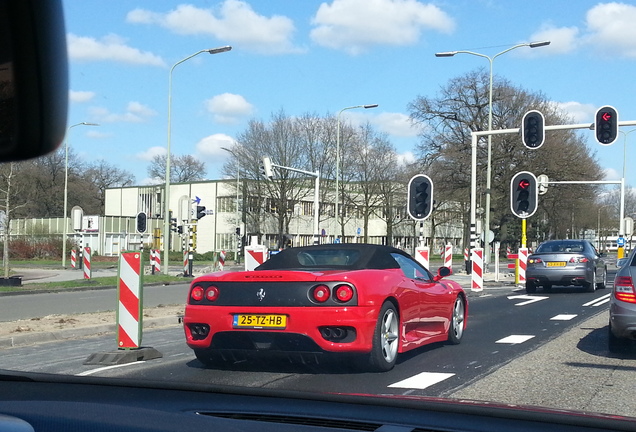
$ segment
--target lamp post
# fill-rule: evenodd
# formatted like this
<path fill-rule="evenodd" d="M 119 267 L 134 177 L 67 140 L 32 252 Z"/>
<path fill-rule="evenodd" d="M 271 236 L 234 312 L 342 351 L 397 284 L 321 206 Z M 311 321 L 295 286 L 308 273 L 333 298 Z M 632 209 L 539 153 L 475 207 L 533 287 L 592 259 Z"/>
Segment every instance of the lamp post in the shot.
<path fill-rule="evenodd" d="M 222 146 L 221 149 L 230 153 L 236 158 L 237 169 L 236 190 L 236 226 L 240 229 L 241 220 L 240 216 L 239 207 L 239 200 L 240 178 L 240 164 L 238 156 L 231 150 Z M 238 263 L 238 255 L 240 251 L 240 233 L 237 242 L 237 250 L 235 259 Z"/>
<path fill-rule="evenodd" d="M 67 232 L 67 222 L 68 190 L 68 137 L 70 133 L 71 128 L 82 125 L 87 126 L 100 126 L 96 123 L 84 122 L 79 123 L 68 126 L 65 141 L 65 178 L 64 187 L 63 230 L 62 260 L 62 268 L 66 268 L 66 254 Z"/>
<path fill-rule="evenodd" d="M 223 46 L 223 47 L 201 50 L 179 61 L 172 66 L 170 70 L 169 77 L 168 104 L 168 119 L 167 142 L 167 152 L 166 159 L 165 180 L 164 203 L 164 228 L 163 232 L 164 248 L 164 252 L 163 273 L 168 275 L 169 259 L 170 218 L 169 211 L 170 183 L 170 170 L 171 148 L 171 110 L 172 88 L 172 73 L 176 66 L 202 53 L 216 54 L 229 51 L 233 48 L 230 46 Z"/>
<path fill-rule="evenodd" d="M 489 102 L 488 125 L 488 132 L 492 131 L 492 110 L 493 88 L 493 63 L 495 58 L 517 48 L 524 47 L 536 48 L 549 45 L 551 41 L 538 41 L 540 42 L 523 43 L 515 45 L 492 56 L 488 56 L 483 54 L 465 50 L 445 52 L 436 53 L 435 57 L 451 57 L 457 54 L 468 54 L 486 58 L 489 62 Z M 490 209 L 491 187 L 491 134 L 488 135 L 487 158 L 486 200 L 485 219 L 485 226 L 484 230 L 487 237 L 490 229 Z M 490 249 L 488 246 L 487 251 L 484 257 L 484 264 L 487 265 L 490 261 Z M 484 243 L 488 243 L 488 239 L 486 238 Z"/>
<path fill-rule="evenodd" d="M 337 116 L 337 140 L 336 163 L 336 188 L 335 209 L 336 229 L 338 228 L 339 212 L 339 194 L 340 160 L 340 118 L 343 111 L 353 109 L 362 108 L 366 109 L 375 108 L 379 106 L 378 104 L 368 104 L 366 105 L 358 105 L 354 106 L 346 107 L 340 110 Z M 342 237 L 344 237 L 344 224 L 341 224 Z"/>

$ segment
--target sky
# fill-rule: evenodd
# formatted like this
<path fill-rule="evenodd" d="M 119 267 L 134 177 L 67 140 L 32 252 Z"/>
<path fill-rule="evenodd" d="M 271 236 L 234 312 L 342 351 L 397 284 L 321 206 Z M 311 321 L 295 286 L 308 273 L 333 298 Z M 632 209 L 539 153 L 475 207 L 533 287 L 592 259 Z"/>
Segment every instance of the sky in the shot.
<path fill-rule="evenodd" d="M 146 170 L 153 156 L 167 152 L 169 99 L 171 94 L 170 143 L 173 155 L 192 155 L 206 163 L 208 179 L 220 179 L 222 165 L 232 156 L 227 151 L 251 119 L 266 121 L 281 110 L 288 116 L 307 114 L 336 115 L 345 108 L 378 103 L 378 108 L 343 110 L 341 119 L 354 125 L 368 122 L 388 137 L 404 160 L 413 160 L 418 131 L 409 122 L 407 105 L 419 96 L 436 97 L 449 80 L 480 68 L 489 69 L 489 59 L 466 53 L 439 59 L 435 52 L 466 50 L 492 57 L 517 44 L 547 40 L 552 44 L 539 48 L 519 47 L 493 59 L 493 74 L 527 90 L 540 92 L 579 123 L 593 123 L 596 110 L 605 105 L 616 107 L 621 121 L 636 120 L 635 90 L 636 46 L 636 3 L 590 1 L 448 0 L 433 1 L 401 0 L 214 0 L 193 2 L 164 0 L 63 0 L 69 55 L 69 126 L 66 142 L 78 156 L 89 162 L 102 160 L 134 174 L 138 184 L 151 184 Z M 625 154 L 627 184 L 635 187 L 636 138 L 635 127 L 625 126 L 614 145 L 603 146 L 595 142 L 593 131 L 582 132 L 609 180 L 621 179 Z M 210 55 L 198 51 L 230 45 L 231 51 Z M 73 126 L 83 122 L 96 123 L 100 126 Z"/>

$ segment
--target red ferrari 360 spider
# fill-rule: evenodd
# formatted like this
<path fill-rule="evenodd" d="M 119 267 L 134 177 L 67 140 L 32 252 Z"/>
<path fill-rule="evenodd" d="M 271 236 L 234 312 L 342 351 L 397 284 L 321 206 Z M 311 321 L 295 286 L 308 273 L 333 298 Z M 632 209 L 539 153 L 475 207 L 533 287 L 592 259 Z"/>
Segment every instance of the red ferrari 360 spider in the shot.
<path fill-rule="evenodd" d="M 454 345 L 460 342 L 466 325 L 467 298 L 459 283 L 441 280 L 450 274 L 450 269 L 442 266 L 435 277 L 407 253 L 392 247 L 364 244 L 330 244 L 285 249 L 252 271 L 222 272 L 204 275 L 192 281 L 185 310 L 184 325 L 187 344 L 203 364 L 210 365 L 262 351 L 309 356 L 325 353 L 356 353 L 372 371 L 392 370 L 398 354 L 430 343 L 447 341 Z"/>

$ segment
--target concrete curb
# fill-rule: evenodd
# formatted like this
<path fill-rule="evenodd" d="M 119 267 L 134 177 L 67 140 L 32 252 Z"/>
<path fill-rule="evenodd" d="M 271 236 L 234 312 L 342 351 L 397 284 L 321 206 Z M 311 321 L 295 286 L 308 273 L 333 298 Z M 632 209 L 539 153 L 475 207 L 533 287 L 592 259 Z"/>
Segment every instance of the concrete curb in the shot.
<path fill-rule="evenodd" d="M 59 341 L 111 334 L 115 334 L 116 328 L 116 324 L 103 324 L 94 326 L 68 329 L 61 329 L 57 331 L 40 332 L 17 334 L 13 336 L 8 336 L 0 337 L 0 349 L 3 349 L 49 342 Z M 169 317 L 147 318 L 143 320 L 143 329 L 146 330 L 157 328 L 173 326 L 180 326 L 180 317 L 176 316 L 167 316 Z"/>

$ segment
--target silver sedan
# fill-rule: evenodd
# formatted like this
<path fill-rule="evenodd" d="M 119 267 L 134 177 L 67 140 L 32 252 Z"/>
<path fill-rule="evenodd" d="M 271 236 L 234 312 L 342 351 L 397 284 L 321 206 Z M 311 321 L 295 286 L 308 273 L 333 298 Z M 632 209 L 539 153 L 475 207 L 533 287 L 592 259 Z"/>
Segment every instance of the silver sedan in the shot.
<path fill-rule="evenodd" d="M 608 347 L 611 352 L 620 352 L 629 345 L 629 340 L 636 340 L 636 291 L 634 285 L 634 281 L 636 277 L 636 249 L 633 249 L 630 253 L 627 258 L 619 259 L 616 265 L 620 267 L 616 274 L 612 294 L 610 297 L 609 310 L 610 311 L 609 318 Z"/>
<path fill-rule="evenodd" d="M 580 286 L 589 292 L 605 288 L 607 280 L 607 265 L 604 259 L 604 254 L 598 252 L 594 246 L 588 240 L 572 239 L 566 240 L 550 240 L 539 245 L 534 253 L 528 257 L 526 273 L 526 293 L 534 293 L 539 285 L 546 291 L 550 290 L 554 285 L 565 286 Z"/>

